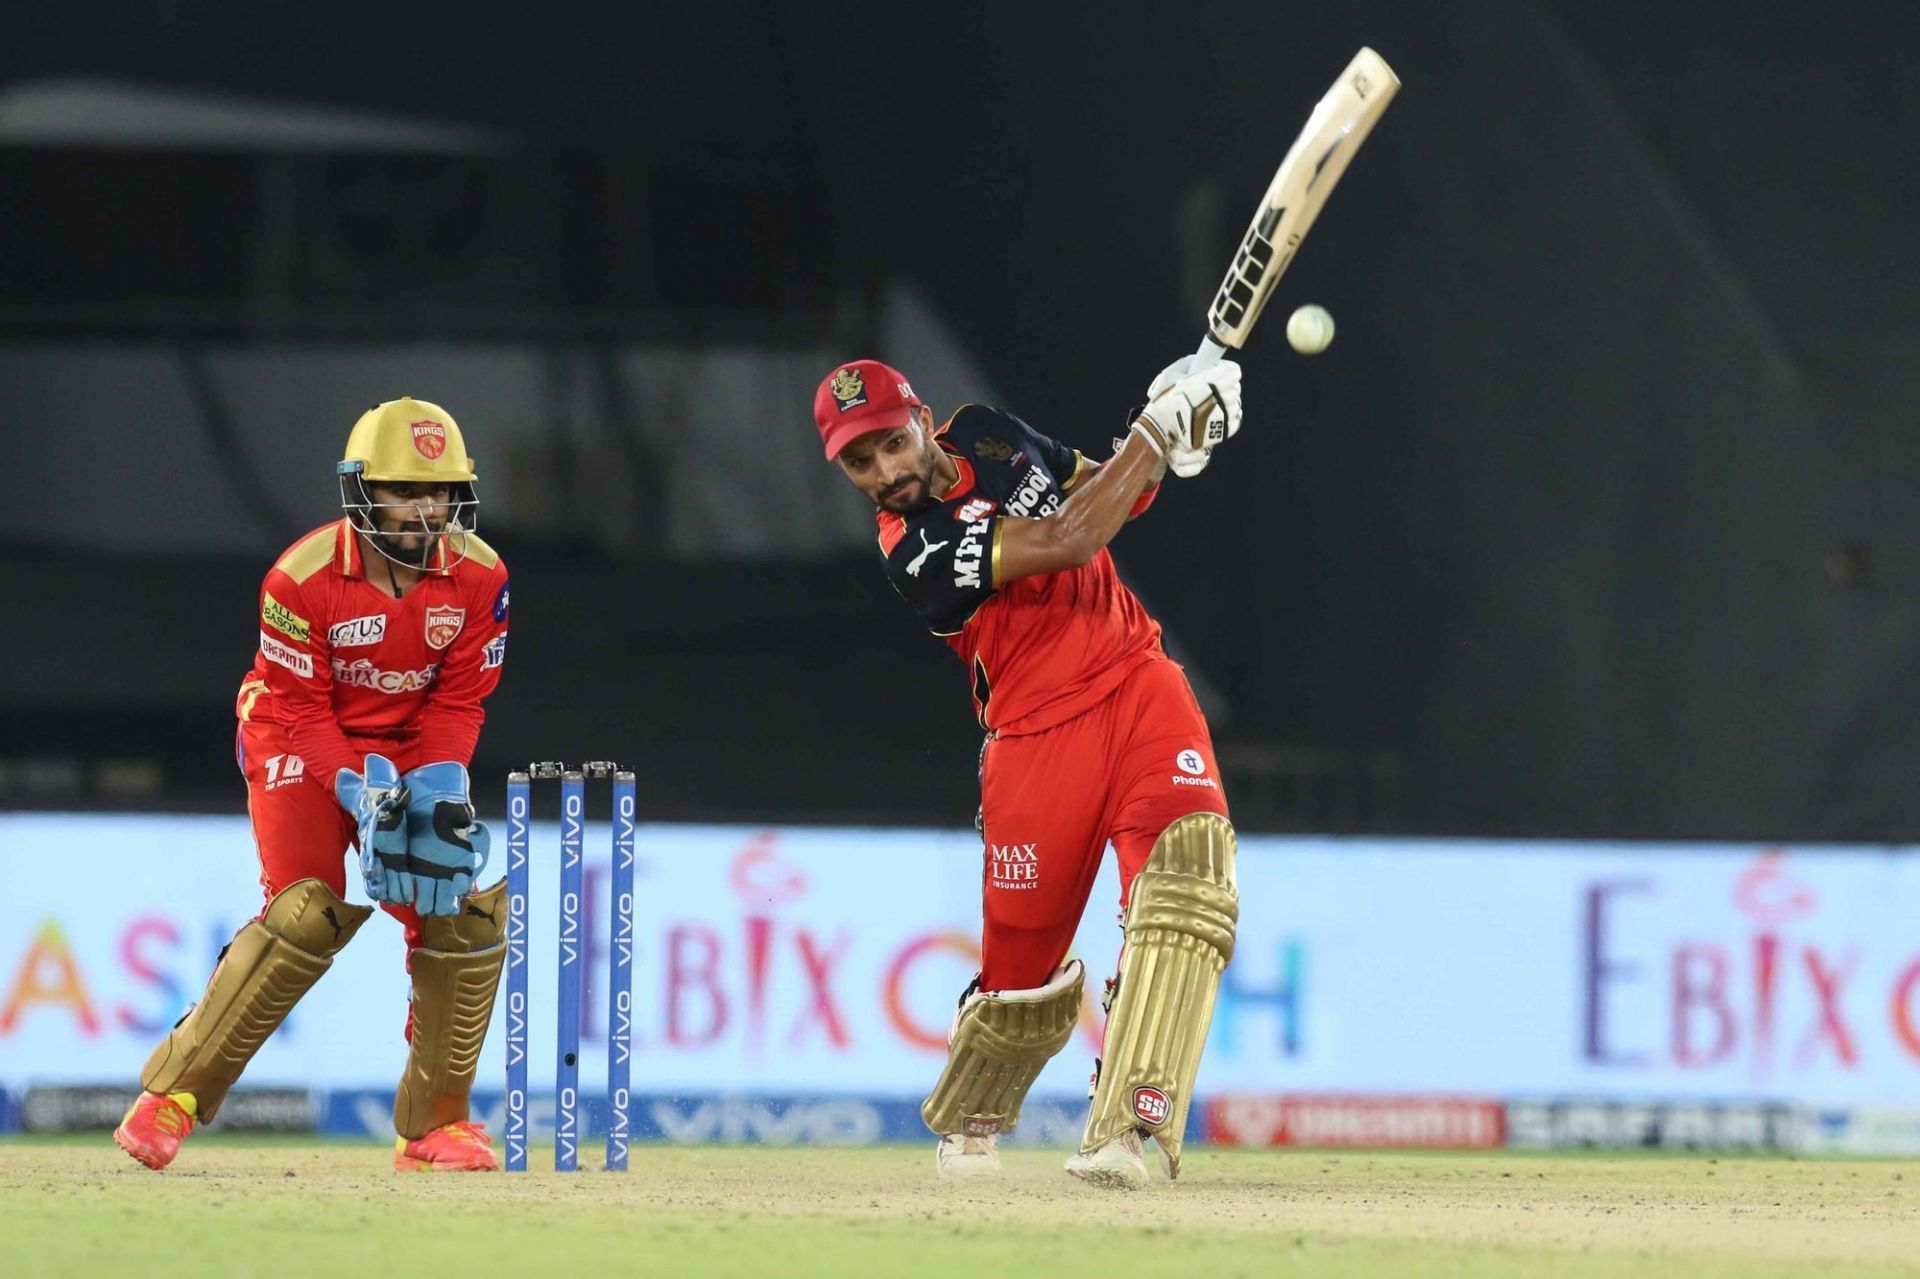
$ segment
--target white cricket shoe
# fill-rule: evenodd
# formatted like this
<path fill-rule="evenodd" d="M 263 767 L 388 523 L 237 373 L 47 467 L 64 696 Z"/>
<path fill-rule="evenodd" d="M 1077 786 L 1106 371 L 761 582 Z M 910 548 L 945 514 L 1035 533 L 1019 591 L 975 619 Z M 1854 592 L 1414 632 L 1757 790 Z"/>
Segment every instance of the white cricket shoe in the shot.
<path fill-rule="evenodd" d="M 1066 1161 L 1065 1170 L 1074 1177 L 1089 1184 L 1114 1189 L 1136 1190 L 1146 1186 L 1150 1178 L 1144 1158 L 1141 1135 L 1137 1129 L 1128 1129 L 1092 1151 L 1076 1153 Z"/>
<path fill-rule="evenodd" d="M 936 1167 L 939 1179 L 949 1181 L 961 1181 L 998 1178 L 1002 1173 L 1001 1161 L 996 1147 L 997 1135 L 975 1136 L 960 1134 L 949 1134 L 942 1137 L 936 1147 Z"/>

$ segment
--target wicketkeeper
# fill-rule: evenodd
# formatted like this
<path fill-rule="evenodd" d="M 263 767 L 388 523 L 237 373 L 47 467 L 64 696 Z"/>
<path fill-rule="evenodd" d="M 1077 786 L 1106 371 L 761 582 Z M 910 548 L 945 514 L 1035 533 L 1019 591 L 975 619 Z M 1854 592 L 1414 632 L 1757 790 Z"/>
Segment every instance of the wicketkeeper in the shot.
<path fill-rule="evenodd" d="M 475 820 L 467 771 L 505 656 L 509 603 L 507 566 L 476 533 L 475 469 L 453 417 L 434 404 L 403 397 L 374 407 L 355 424 L 337 469 L 344 517 L 301 538 L 271 567 L 260 592 L 257 654 L 238 694 L 236 752 L 246 784 L 265 904 L 224 949 L 202 996 L 153 1052 L 141 1076 L 143 1091 L 114 1134 L 119 1145 L 146 1167 L 164 1169 L 196 1125 L 210 1121 L 254 1054 L 354 936 L 372 910 L 345 902 L 345 851 L 355 847 L 367 895 L 404 926 L 412 993 L 406 1032 L 411 1047 L 395 1100 L 396 1169 L 482 1171 L 498 1168 L 485 1128 L 469 1118 L 469 1096 L 504 957 L 504 883 L 473 891 L 489 852 L 487 830 Z"/>
<path fill-rule="evenodd" d="M 886 576 L 967 667 L 985 740 L 981 768 L 984 863 L 982 969 L 959 1003 L 945 1069 L 921 1111 L 938 1141 L 935 1163 L 947 1178 L 998 1171 L 997 1137 L 1016 1126 L 1023 1098 L 1045 1063 L 1067 1043 L 1082 1003 L 1082 965 L 1065 960 L 1107 843 L 1118 852 L 1125 934 L 1118 974 L 1107 986 L 1108 1019 L 1083 1144 L 1066 1171 L 1092 1183 L 1133 1188 L 1147 1182 L 1142 1137 L 1156 1139 L 1168 1177 L 1178 1175 L 1182 1137 L 1220 975 L 1232 954 L 1237 916 L 1234 838 L 1206 724 L 1182 671 L 1161 649 L 1159 628 L 1119 579 L 1106 544 L 1151 502 L 1164 471 L 1195 476 L 1241 421 L 1239 367 L 1228 362 L 1194 373 L 1189 358 L 1160 373 L 1111 460 L 1099 465 L 998 409 L 966 404 L 940 426 L 900 372 L 873 359 L 842 365 L 819 385 L 813 412 L 827 455 L 875 505 Z"/>

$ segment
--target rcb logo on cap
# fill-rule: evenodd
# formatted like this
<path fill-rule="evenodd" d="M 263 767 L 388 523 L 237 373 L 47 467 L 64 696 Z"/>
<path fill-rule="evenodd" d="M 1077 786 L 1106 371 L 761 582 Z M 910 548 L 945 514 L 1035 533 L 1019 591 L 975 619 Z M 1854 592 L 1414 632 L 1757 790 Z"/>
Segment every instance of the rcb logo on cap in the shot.
<path fill-rule="evenodd" d="M 864 380 L 858 372 L 851 368 L 842 368 L 833 376 L 830 389 L 840 411 L 844 412 L 868 402 Z"/>

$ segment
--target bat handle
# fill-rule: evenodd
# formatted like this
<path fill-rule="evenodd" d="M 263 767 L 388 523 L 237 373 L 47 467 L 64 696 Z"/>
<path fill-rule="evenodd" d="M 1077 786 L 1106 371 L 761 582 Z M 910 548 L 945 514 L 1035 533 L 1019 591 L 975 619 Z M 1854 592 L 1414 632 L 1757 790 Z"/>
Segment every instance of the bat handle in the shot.
<path fill-rule="evenodd" d="M 1219 363 L 1226 354 L 1229 348 L 1221 344 L 1210 335 L 1203 339 L 1196 351 L 1191 371 L 1198 372 Z"/>

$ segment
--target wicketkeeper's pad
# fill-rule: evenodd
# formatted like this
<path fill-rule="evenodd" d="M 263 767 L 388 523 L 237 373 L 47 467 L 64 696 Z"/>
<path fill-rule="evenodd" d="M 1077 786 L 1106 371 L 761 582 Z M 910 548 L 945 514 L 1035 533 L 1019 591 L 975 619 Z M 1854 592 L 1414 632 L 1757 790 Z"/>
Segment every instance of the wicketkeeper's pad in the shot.
<path fill-rule="evenodd" d="M 409 957 L 412 991 L 409 1057 L 396 1092 L 394 1115 L 396 1133 L 411 1141 L 440 1126 L 469 1118 L 470 1093 L 493 1011 L 495 994 L 505 958 L 505 880 L 461 900 L 458 915 L 421 917 L 422 943 Z"/>
<path fill-rule="evenodd" d="M 295 882 L 273 897 L 259 918 L 244 925 L 223 951 L 203 995 L 157 1047 L 142 1070 L 142 1087 L 152 1093 L 191 1093 L 195 1099 L 197 1118 L 209 1122 L 254 1054 L 325 971 L 373 910 L 341 901 L 321 880 L 309 878 Z"/>

